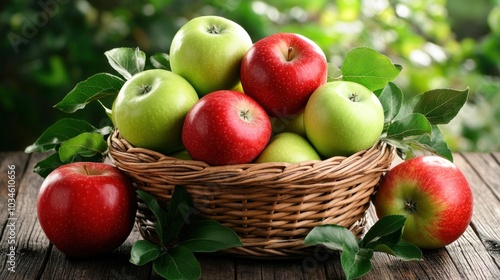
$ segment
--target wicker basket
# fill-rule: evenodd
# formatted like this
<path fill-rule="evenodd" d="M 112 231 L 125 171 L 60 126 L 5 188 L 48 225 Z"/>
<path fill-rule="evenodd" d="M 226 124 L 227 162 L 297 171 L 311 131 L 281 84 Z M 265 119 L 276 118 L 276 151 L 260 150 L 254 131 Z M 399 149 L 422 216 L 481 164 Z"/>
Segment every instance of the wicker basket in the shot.
<path fill-rule="evenodd" d="M 181 160 L 142 148 L 135 148 L 122 138 L 116 129 L 108 139 L 110 157 L 116 166 L 125 172 L 134 180 L 137 188 L 153 194 L 159 201 L 161 205 L 167 203 L 171 196 L 175 185 L 183 185 L 190 194 L 195 205 L 202 215 L 217 221 L 233 229 L 239 236 L 244 246 L 230 249 L 224 252 L 234 255 L 259 258 L 274 257 L 294 257 L 309 254 L 302 240 L 313 227 L 323 224 L 338 224 L 348 228 L 357 235 L 362 234 L 365 224 L 365 214 L 372 195 L 383 173 L 388 170 L 394 158 L 394 149 L 389 145 L 378 143 L 371 148 L 348 157 L 334 157 L 321 161 L 309 161 L 296 164 L 280 163 L 246 164 L 223 166 L 210 166 L 202 161 Z M 137 225 L 143 238 L 155 242 L 159 241 L 155 229 L 154 216 L 144 204 L 139 203 L 137 218 Z"/>

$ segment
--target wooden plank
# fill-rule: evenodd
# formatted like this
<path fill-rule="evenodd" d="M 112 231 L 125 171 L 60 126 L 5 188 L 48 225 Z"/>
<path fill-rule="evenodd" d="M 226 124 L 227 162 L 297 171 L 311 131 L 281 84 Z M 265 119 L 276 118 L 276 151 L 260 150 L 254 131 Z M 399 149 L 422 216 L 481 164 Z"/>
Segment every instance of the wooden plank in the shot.
<path fill-rule="evenodd" d="M 2 152 L 0 155 L 0 197 L 2 198 L 2 203 L 0 203 L 0 215 L 4 217 L 9 214 L 8 210 L 8 198 L 15 198 L 18 192 L 20 182 L 25 172 L 26 166 L 28 162 L 29 155 L 21 152 Z M 10 180 L 10 184 L 14 183 L 14 185 L 9 185 L 9 175 L 10 175 L 13 180 Z M 6 201 L 3 201 L 4 197 Z M 4 227 L 2 224 L 2 228 Z"/>
<path fill-rule="evenodd" d="M 19 185 L 25 172 L 29 156 L 27 154 L 18 152 L 2 152 L 0 155 L 0 196 L 1 200 L 0 205 L 0 217 L 2 217 L 0 221 L 0 250 L 3 254 L 0 254 L 0 279 L 7 279 L 8 276 L 16 275 L 17 271 L 17 265 L 19 262 L 19 233 L 19 225 L 17 219 L 19 218 L 20 210 L 17 202 L 19 191 Z"/>
<path fill-rule="evenodd" d="M 497 158 L 493 155 L 483 154 L 468 153 L 461 156 L 457 156 L 455 161 L 460 167 L 466 176 L 472 188 L 474 197 L 474 207 L 473 218 L 471 226 L 479 237 L 485 250 L 494 261 L 494 264 L 489 263 L 490 258 L 482 257 L 482 261 L 484 261 L 489 269 L 493 269 L 492 273 L 495 275 L 500 275 L 500 197 L 500 184 L 497 177 L 500 173 L 500 165 Z"/>
<path fill-rule="evenodd" d="M 500 152 L 498 151 L 493 151 L 492 153 L 491 151 L 491 155 L 495 158 L 497 162 L 500 162 Z"/>
<path fill-rule="evenodd" d="M 499 202 L 500 200 L 500 182 L 499 178 L 500 170 L 500 153 L 485 154 L 473 153 L 466 153 L 462 155 L 465 160 L 474 170 L 481 178 L 484 182 L 487 187 L 493 192 Z M 495 206 L 500 207 L 500 205 L 498 204 Z"/>
<path fill-rule="evenodd" d="M 263 279 L 284 279 L 328 279 L 326 275 L 325 265 L 328 257 L 330 256 L 325 253 L 327 252 L 319 252 L 309 257 L 298 259 L 284 260 L 268 261 L 263 264 Z"/>
<path fill-rule="evenodd" d="M 235 262 L 235 279 L 241 280 L 252 279 L 285 279 L 289 280 L 294 279 L 327 279 L 324 264 L 324 260 L 320 261 L 317 261 L 311 257 L 305 257 L 307 258 L 270 260 L 261 260 L 237 258 Z"/>
<path fill-rule="evenodd" d="M 16 208 L 17 220 L 15 220 L 16 246 L 15 255 L 16 267 L 15 276 L 20 278 L 29 279 L 37 279 L 44 269 L 46 254 L 49 243 L 44 234 L 38 225 L 36 211 L 36 198 L 39 187 L 43 180 L 39 175 L 32 172 L 35 163 L 42 159 L 44 155 L 38 154 L 30 155 L 27 166 L 23 161 L 26 157 L 20 152 L 17 154 L 8 156 L 9 160 L 18 158 L 19 169 L 24 168 L 24 172 L 20 172 L 20 176 L 16 178 L 18 185 L 16 200 Z M 0 279 L 12 279 L 12 274 L 3 268 L 0 272 Z M 7 243 L 3 239 L 0 243 L 3 251 Z M 0 265 L 4 265 L 4 256 L 2 253 Z M 2 169 L 3 165 L 7 162 L 2 162 Z"/>
<path fill-rule="evenodd" d="M 117 249 L 107 254 L 100 256 L 87 259 L 77 259 L 68 257 L 54 247 L 50 251 L 46 267 L 40 279 L 45 280 L 52 280 L 56 274 L 59 279 L 98 279 L 122 279 L 126 280 L 149 279 L 151 274 L 151 265 L 147 265 L 140 267 L 134 265 L 129 262 L 131 246 L 140 236 L 137 230 L 134 230 L 124 244 Z"/>
<path fill-rule="evenodd" d="M 243 258 L 235 258 L 235 279 L 242 280 L 253 280 L 251 279 L 260 280 L 264 280 L 264 274 L 266 270 L 269 271 L 271 270 L 270 264 L 264 261 L 260 260 L 249 259 Z M 268 261 L 271 262 L 273 261 Z"/>
<path fill-rule="evenodd" d="M 196 256 L 200 264 L 202 272 L 201 273 L 201 280 L 218 280 L 222 279 L 226 280 L 233 279 L 235 275 L 235 264 L 234 258 L 227 256 L 222 256 L 206 254 L 200 254 Z"/>
<path fill-rule="evenodd" d="M 325 262 L 325 272 L 327 276 L 326 279 L 346 279 L 345 275 L 342 269 L 340 259 L 341 253 L 340 251 L 330 252 L 330 258 L 326 261 Z"/>

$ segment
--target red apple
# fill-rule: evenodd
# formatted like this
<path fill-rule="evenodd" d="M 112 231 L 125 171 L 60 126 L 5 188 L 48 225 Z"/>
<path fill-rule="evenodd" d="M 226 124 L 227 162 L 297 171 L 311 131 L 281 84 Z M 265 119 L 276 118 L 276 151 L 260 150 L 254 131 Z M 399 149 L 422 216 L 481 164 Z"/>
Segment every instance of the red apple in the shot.
<path fill-rule="evenodd" d="M 182 140 L 185 147 L 192 159 L 203 161 L 211 165 L 222 165 L 244 163 L 250 162 L 258 156 L 265 147 L 271 136 L 271 124 L 270 119 L 262 107 L 254 100 L 241 92 L 229 90 L 220 90 L 208 94 L 201 98 L 191 109 L 188 113 L 185 120 L 182 133 Z"/>
<path fill-rule="evenodd" d="M 261 104 L 270 116 L 277 117 L 288 117 L 296 115 L 304 108 L 309 97 L 315 89 L 327 81 L 327 61 L 324 53 L 318 45 L 309 39 L 301 35 L 292 33 L 277 33 L 264 38 L 255 43 L 243 58 L 240 73 L 240 78 L 244 92 Z"/>
<path fill-rule="evenodd" d="M 131 182 L 127 176 L 115 167 L 104 163 L 88 162 L 77 162 L 61 166 L 50 173 L 43 182 L 37 197 L 37 206 L 38 218 L 42 229 L 50 241 L 61 251 L 70 257 L 87 257 L 107 253 L 119 247 L 127 238 L 133 228 L 137 206 L 136 195 Z"/>
<path fill-rule="evenodd" d="M 405 215 L 407 219 L 403 232 L 403 239 L 424 249 L 441 248 L 451 243 L 460 237 L 465 231 L 471 220 L 473 209 L 473 198 L 471 190 L 465 176 L 452 162 L 437 156 L 421 156 L 402 162 L 387 173 L 381 181 L 374 200 L 374 204 L 378 217 L 394 214 Z"/>

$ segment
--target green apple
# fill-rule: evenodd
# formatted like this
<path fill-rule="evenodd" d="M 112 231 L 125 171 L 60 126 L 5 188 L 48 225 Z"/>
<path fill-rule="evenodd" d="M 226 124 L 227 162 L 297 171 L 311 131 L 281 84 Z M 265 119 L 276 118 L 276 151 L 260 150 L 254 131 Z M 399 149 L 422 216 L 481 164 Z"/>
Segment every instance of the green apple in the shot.
<path fill-rule="evenodd" d="M 165 153 L 169 153 L 181 149 L 182 145 L 181 137 L 183 122 L 188 111 L 199 99 L 195 89 L 182 77 L 169 71 L 160 69 L 145 70 L 135 75 L 123 85 L 112 107 L 112 119 L 124 138 L 134 146 L 145 148 Z"/>
<path fill-rule="evenodd" d="M 375 94 L 364 86 L 357 83 L 345 81 L 333 81 L 325 84 L 317 88 L 308 101 L 305 108 L 304 115 L 304 126 L 307 137 L 318 152 L 324 157 L 341 156 L 348 156 L 362 150 L 367 149 L 374 145 L 380 137 L 384 126 L 384 113 L 383 108 L 379 100 Z"/>
<path fill-rule="evenodd" d="M 271 117 L 272 126 L 273 130 L 274 133 L 289 132 L 291 132 L 297 134 L 301 136 L 306 137 L 303 121 L 303 112 L 300 113 L 294 116 L 286 118 L 278 117 Z"/>
<path fill-rule="evenodd" d="M 301 112 L 293 118 L 287 124 L 284 129 L 284 131 L 288 132 L 292 132 L 300 135 L 304 137 L 307 137 L 305 131 L 303 118 L 304 114 L 305 113 Z"/>
<path fill-rule="evenodd" d="M 192 19 L 180 28 L 173 38 L 170 48 L 170 64 L 172 72 L 176 73 L 182 76 L 192 84 L 201 97 L 213 91 L 224 89 L 233 89 L 238 85 L 240 77 L 240 67 L 243 57 L 253 44 L 251 39 L 246 30 L 236 23 L 226 18 L 215 16 L 200 16 Z"/>
<path fill-rule="evenodd" d="M 189 154 L 186 149 L 182 149 L 182 150 L 174 152 L 174 153 L 168 155 L 171 157 L 183 160 L 192 160 L 191 156 Z"/>
<path fill-rule="evenodd" d="M 321 158 L 309 142 L 303 137 L 297 134 L 289 132 L 283 132 L 274 136 L 270 142 L 255 161 L 256 163 L 273 162 L 278 162 L 297 163 L 309 160 L 321 160 Z"/>

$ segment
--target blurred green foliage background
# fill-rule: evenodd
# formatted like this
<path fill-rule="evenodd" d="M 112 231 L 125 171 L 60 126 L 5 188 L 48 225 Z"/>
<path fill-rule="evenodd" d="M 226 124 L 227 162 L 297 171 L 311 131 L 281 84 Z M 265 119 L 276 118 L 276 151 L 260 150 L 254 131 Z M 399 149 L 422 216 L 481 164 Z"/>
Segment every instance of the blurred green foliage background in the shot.
<path fill-rule="evenodd" d="M 102 53 L 114 47 L 138 47 L 149 55 L 159 52 L 168 52 L 172 36 L 188 19 L 201 15 L 221 15 L 237 22 L 244 27 L 255 41 L 267 35 L 281 31 L 300 33 L 314 40 L 322 47 L 330 61 L 340 66 L 345 55 L 352 47 L 369 46 L 390 57 L 392 61 L 404 65 L 404 70 L 396 82 L 408 97 L 436 88 L 449 87 L 459 89 L 470 88 L 470 97 L 467 104 L 453 122 L 442 128 L 452 149 L 456 151 L 498 151 L 500 146 L 500 40 L 500 0 L 336 0 L 273 0 L 269 1 L 217 0 L 204 1 L 192 0 L 159 0 L 143 1 L 121 0 L 100 1 L 96 0 L 49 0 L 31 1 L 13 0 L 0 3 L 0 57 L 2 65 L 0 72 L 0 99 L 2 134 L 0 150 L 23 150 L 27 145 L 32 144 L 45 128 L 62 117 L 84 118 L 97 126 L 108 120 L 98 103 L 69 116 L 53 108 L 77 83 L 98 72 L 113 72 Z"/>

